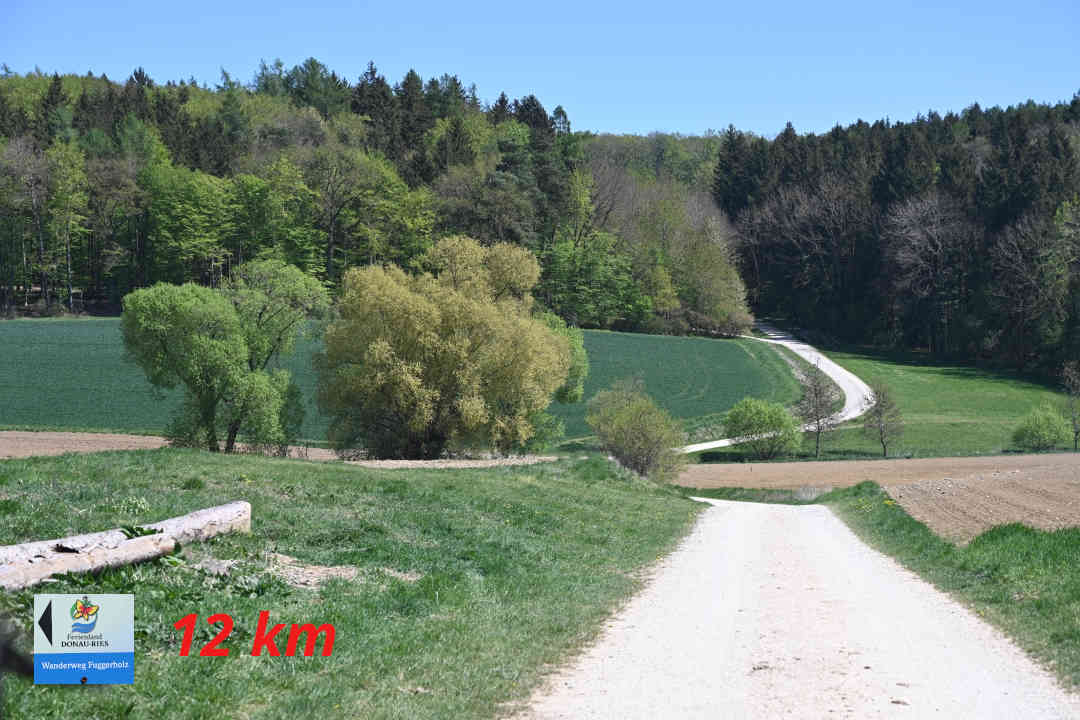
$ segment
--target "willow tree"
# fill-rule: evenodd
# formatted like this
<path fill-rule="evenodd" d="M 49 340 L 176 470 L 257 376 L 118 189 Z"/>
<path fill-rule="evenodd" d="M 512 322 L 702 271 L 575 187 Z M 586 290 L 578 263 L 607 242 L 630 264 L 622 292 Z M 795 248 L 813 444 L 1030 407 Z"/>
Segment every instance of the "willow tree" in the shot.
<path fill-rule="evenodd" d="M 427 256 L 427 265 L 438 274 L 409 275 L 395 266 L 355 268 L 346 273 L 338 318 L 326 331 L 325 352 L 316 363 L 320 376 L 319 405 L 331 418 L 330 441 L 339 451 L 362 450 L 379 457 L 435 458 L 450 448 L 483 448 L 507 452 L 524 446 L 535 433 L 534 420 L 566 384 L 572 366 L 581 362 L 566 334 L 552 329 L 542 318 L 533 316 L 531 290 L 540 273 L 536 261 L 527 251 L 507 245 L 484 248 L 471 239 L 459 237 L 441 240 Z M 582 378 L 580 367 L 573 377 Z"/>

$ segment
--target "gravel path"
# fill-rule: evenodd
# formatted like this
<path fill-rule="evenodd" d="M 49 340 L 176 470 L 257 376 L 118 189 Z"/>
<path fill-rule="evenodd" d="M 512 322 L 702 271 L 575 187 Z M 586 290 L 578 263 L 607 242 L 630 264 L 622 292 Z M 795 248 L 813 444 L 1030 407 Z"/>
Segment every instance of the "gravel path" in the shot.
<path fill-rule="evenodd" d="M 826 508 L 709 501 L 712 505 L 680 547 L 657 566 L 653 580 L 608 625 L 598 642 L 549 680 L 519 716 L 527 719 L 646 718 L 950 718 L 1057 719 L 1080 718 L 1080 698 L 1066 693 L 998 631 L 890 559 L 866 547 Z"/>
<path fill-rule="evenodd" d="M 845 399 L 844 404 L 838 415 L 838 420 L 842 422 L 859 417 L 868 407 L 870 389 L 867 384 L 851 372 L 840 366 L 811 346 L 796 339 L 791 335 L 766 325 L 758 324 L 757 329 L 766 334 L 766 338 L 750 336 L 745 337 L 783 346 L 791 350 L 812 364 L 817 366 L 837 384 L 844 394 Z M 682 452 L 689 453 L 729 446 L 737 441 L 729 438 L 687 445 L 682 448 Z"/>

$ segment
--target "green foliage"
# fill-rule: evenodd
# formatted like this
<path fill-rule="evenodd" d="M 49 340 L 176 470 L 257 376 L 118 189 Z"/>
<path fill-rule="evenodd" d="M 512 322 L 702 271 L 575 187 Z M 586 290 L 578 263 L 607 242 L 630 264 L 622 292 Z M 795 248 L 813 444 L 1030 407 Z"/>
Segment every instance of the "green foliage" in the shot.
<path fill-rule="evenodd" d="M 561 336 L 566 340 L 570 349 L 570 366 L 566 381 L 555 394 L 555 400 L 560 403 L 567 404 L 580 402 L 584 395 L 585 382 L 589 372 L 589 361 L 587 352 L 585 348 L 584 333 L 581 329 L 568 326 L 559 316 L 549 312 L 542 312 L 539 317 L 552 331 Z"/>
<path fill-rule="evenodd" d="M 685 457 L 675 449 L 683 443 L 685 436 L 679 423 L 653 401 L 644 391 L 643 384 L 638 380 L 624 380 L 614 384 L 609 390 L 602 391 L 589 400 L 586 420 L 606 451 L 610 452 L 620 464 L 640 475 L 662 482 L 674 481 L 685 463 Z"/>
<path fill-rule="evenodd" d="M 568 342 L 528 314 L 531 304 L 527 282 L 539 273 L 534 259 L 518 267 L 488 260 L 502 256 L 502 249 L 486 249 L 468 238 L 455 237 L 438 242 L 429 254 L 426 262 L 440 271 L 437 278 L 426 273 L 411 277 L 395 266 L 352 269 L 346 274 L 339 318 L 326 330 L 326 352 L 319 360 L 319 404 L 332 419 L 330 441 L 339 450 L 363 449 L 378 457 L 439 457 L 446 449 L 487 448 L 507 452 L 524 445 L 534 433 L 530 419 L 548 405 L 554 392 L 565 383 L 572 359 Z"/>
<path fill-rule="evenodd" d="M 744 443 L 757 458 L 764 460 L 791 453 L 798 449 L 801 439 L 797 422 L 783 405 L 751 397 L 746 397 L 729 410 L 724 419 L 724 432 L 727 437 L 744 439 Z"/>
<path fill-rule="evenodd" d="M 177 286 L 162 283 L 127 295 L 121 324 L 125 347 L 153 386 L 165 388 L 184 387 L 185 402 L 166 433 L 175 444 L 219 450 L 219 437 L 225 435 L 225 452 L 233 451 L 238 436 L 260 445 L 287 446 L 302 423 L 302 408 L 287 370 L 267 370 L 271 360 L 291 350 L 298 334 L 313 320 L 326 315 L 329 305 L 328 293 L 320 284 L 296 268 L 277 261 L 257 261 L 241 266 L 221 291 L 188 284 Z"/>
<path fill-rule="evenodd" d="M 1066 445 L 1072 434 L 1068 422 L 1055 407 L 1048 405 L 1042 405 L 1031 410 L 1021 421 L 1013 433 L 1012 438 L 1015 444 L 1022 449 L 1033 451 L 1043 451 Z"/>

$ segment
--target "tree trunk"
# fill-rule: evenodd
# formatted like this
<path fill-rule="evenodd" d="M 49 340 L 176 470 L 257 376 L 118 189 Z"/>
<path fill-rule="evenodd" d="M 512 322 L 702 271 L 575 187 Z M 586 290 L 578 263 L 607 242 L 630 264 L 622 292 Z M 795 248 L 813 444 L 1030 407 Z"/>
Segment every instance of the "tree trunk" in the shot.
<path fill-rule="evenodd" d="M 46 308 L 50 305 L 49 299 L 47 271 L 45 264 L 44 233 L 40 217 L 37 222 L 38 238 L 38 251 L 41 274 L 41 288 Z"/>
<path fill-rule="evenodd" d="M 213 402 L 205 400 L 200 403 L 200 423 L 205 430 L 207 435 L 207 449 L 212 452 L 220 452 L 220 448 L 217 437 L 216 430 L 216 401 Z"/>
<path fill-rule="evenodd" d="M 227 455 L 234 452 L 236 438 L 240 427 L 240 420 L 234 420 L 229 425 L 227 433 L 226 445 L 224 451 Z"/>
<path fill-rule="evenodd" d="M 332 280 L 333 276 L 333 261 L 335 248 L 334 231 L 334 222 L 332 221 L 329 225 L 329 230 L 327 238 L 326 263 L 326 276 L 328 280 Z"/>
<path fill-rule="evenodd" d="M 35 584 L 56 573 L 94 571 L 151 559 L 173 551 L 177 543 L 202 541 L 226 532 L 251 532 L 251 505 L 244 500 L 224 504 L 144 526 L 161 533 L 129 539 L 120 529 L 10 546 L 0 547 L 0 587 L 15 590 Z"/>
<path fill-rule="evenodd" d="M 67 279 L 67 286 L 69 306 L 69 311 L 74 313 L 72 287 L 71 252 L 70 218 L 67 223 L 66 234 L 66 241 L 65 245 L 66 249 Z"/>

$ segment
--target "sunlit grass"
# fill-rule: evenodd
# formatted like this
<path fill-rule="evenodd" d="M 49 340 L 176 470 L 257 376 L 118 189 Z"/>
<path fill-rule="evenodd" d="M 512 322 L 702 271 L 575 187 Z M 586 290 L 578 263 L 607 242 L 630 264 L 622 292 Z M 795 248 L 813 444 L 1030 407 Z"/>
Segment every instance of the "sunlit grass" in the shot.
<path fill-rule="evenodd" d="M 672 490 L 630 477 L 600 458 L 487 470 L 378 471 L 350 466 L 164 449 L 0 461 L 0 545 L 148 522 L 241 498 L 253 504 L 253 532 L 190 545 L 187 552 L 237 562 L 224 579 L 195 569 L 194 557 L 177 566 L 161 560 L 92 576 L 71 576 L 46 587 L 53 593 L 136 593 L 136 685 L 68 689 L 8 679 L 1 716 L 17 718 L 240 717 L 488 718 L 497 716 L 504 702 L 527 697 L 545 669 L 587 641 L 615 606 L 642 585 L 637 572 L 673 547 L 702 509 Z M 260 610 L 269 611 L 274 622 L 330 622 L 337 629 L 331 658 L 249 657 Z M 180 635 L 171 625 L 193 611 L 203 617 L 222 611 L 236 620 L 228 658 L 179 657 Z M 287 554 L 306 564 L 355 568 L 356 580 L 334 580 L 317 590 L 291 587 L 269 571 L 268 552 Z M 0 612 L 13 613 L 28 637 L 34 589 L 0 595 Z M 210 640 L 211 628 L 202 620 L 195 648 Z"/>

